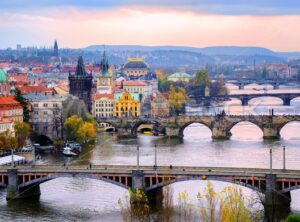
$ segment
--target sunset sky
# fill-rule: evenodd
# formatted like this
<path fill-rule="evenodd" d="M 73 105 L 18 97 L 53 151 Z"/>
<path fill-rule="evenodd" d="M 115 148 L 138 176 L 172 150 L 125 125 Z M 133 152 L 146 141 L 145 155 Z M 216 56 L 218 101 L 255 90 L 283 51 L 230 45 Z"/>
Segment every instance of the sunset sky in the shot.
<path fill-rule="evenodd" d="M 300 51 L 300 0 L 294 0 L 157 0 L 47 0 L 0 0 L 0 7 L 1 16 L 0 21 L 0 48 L 15 47 L 17 43 L 27 46 L 45 46 L 53 45 L 54 39 L 58 40 L 60 47 L 80 48 L 95 44 L 136 45 L 175 45 L 200 47 L 224 45 L 249 46 L 260 46 L 269 48 L 276 51 Z"/>

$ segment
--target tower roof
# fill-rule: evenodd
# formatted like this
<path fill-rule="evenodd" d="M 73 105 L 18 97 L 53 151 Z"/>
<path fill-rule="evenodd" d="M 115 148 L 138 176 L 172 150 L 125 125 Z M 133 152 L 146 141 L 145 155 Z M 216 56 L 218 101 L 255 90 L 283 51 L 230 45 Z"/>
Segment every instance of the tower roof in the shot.
<path fill-rule="evenodd" d="M 106 54 L 105 50 L 104 50 L 102 58 L 100 64 L 100 71 L 102 76 L 109 76 L 108 70 L 109 68 L 108 60 Z"/>
<path fill-rule="evenodd" d="M 0 68 L 0 82 L 8 82 L 7 76 L 3 69 Z"/>
<path fill-rule="evenodd" d="M 87 75 L 87 72 L 85 70 L 84 64 L 82 56 L 79 56 L 77 65 L 76 70 L 76 75 L 81 75 L 79 76 L 86 75 Z"/>

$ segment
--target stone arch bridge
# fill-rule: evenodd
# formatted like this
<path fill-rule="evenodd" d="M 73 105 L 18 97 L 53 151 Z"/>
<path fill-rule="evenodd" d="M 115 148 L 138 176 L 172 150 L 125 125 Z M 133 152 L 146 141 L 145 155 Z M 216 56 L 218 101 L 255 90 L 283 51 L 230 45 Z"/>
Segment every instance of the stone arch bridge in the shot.
<path fill-rule="evenodd" d="M 226 182 L 241 185 L 265 194 L 266 196 L 266 201 L 273 201 L 275 196 L 280 201 L 289 204 L 291 199 L 290 191 L 300 188 L 300 170 L 285 170 L 273 169 L 271 172 L 270 169 L 213 167 L 173 166 L 159 166 L 155 167 L 151 166 L 109 165 L 94 165 L 90 168 L 89 166 L 79 166 L 71 165 L 67 166 L 57 165 L 36 165 L 34 166 L 19 166 L 15 167 L 5 166 L 0 166 L 0 186 L 7 188 L 7 200 L 22 198 L 38 195 L 40 195 L 40 189 L 39 185 L 50 180 L 62 177 L 83 178 L 89 178 L 103 181 L 125 188 L 137 189 L 138 188 L 144 190 L 150 199 L 157 199 L 157 196 L 162 196 L 162 188 L 170 184 L 183 181 L 196 180 L 213 180 Z"/>
<path fill-rule="evenodd" d="M 183 132 L 186 127 L 193 123 L 198 123 L 202 124 L 206 126 L 211 130 L 212 134 L 212 138 L 217 139 L 229 139 L 231 135 L 230 131 L 232 127 L 241 122 L 250 122 L 257 126 L 262 130 L 264 139 L 280 139 L 280 130 L 287 124 L 294 121 L 300 121 L 300 115 L 281 115 L 271 116 L 267 115 L 231 116 L 224 115 L 226 116 L 219 115 L 213 116 L 187 116 L 183 115 L 183 116 L 160 118 L 99 118 L 96 120 L 100 123 L 101 122 L 105 122 L 110 124 L 114 126 L 118 131 L 118 136 L 123 137 L 136 137 L 138 127 L 143 124 L 153 124 L 163 129 L 166 136 L 175 137 L 183 137 Z"/>

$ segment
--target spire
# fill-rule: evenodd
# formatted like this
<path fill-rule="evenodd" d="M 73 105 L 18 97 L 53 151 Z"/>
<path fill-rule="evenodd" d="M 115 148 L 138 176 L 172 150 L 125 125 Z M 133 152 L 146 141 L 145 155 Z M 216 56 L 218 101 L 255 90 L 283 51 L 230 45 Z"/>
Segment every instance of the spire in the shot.
<path fill-rule="evenodd" d="M 58 56 L 58 45 L 57 40 L 55 40 L 54 47 L 54 56 Z"/>
<path fill-rule="evenodd" d="M 108 60 L 106 56 L 106 52 L 105 49 L 104 49 L 102 58 L 100 64 L 100 71 L 102 76 L 108 76 L 108 71 L 109 67 Z"/>
<path fill-rule="evenodd" d="M 76 75 L 85 75 L 87 74 L 85 70 L 84 64 L 82 56 L 79 56 L 77 65 L 76 70 Z"/>

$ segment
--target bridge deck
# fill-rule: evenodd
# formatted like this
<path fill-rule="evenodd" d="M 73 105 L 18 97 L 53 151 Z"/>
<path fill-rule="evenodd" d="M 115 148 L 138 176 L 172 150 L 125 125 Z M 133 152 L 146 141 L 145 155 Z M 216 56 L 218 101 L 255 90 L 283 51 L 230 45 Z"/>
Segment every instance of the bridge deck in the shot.
<path fill-rule="evenodd" d="M 155 171 L 154 166 L 139 166 L 139 168 L 135 165 L 92 165 L 92 168 L 90 170 L 88 165 L 83 165 L 79 166 L 71 165 L 66 166 L 58 165 L 39 165 L 31 166 L 17 166 L 16 167 L 0 166 L 0 173 L 5 174 L 10 169 L 17 169 L 18 173 L 31 174 L 37 174 L 41 173 L 54 174 L 52 173 L 61 174 L 68 173 L 70 174 L 91 173 L 106 174 L 104 173 L 115 174 L 131 174 L 133 170 L 139 169 L 144 171 L 144 175 L 169 175 L 194 176 L 201 175 L 230 176 L 263 177 L 267 174 L 270 174 L 270 169 L 256 168 L 244 168 L 222 167 L 204 167 L 182 166 L 172 166 L 172 168 L 169 166 L 158 166 Z M 277 178 L 289 178 L 300 179 L 300 170 L 291 170 L 273 169 L 271 173 L 276 174 Z"/>

